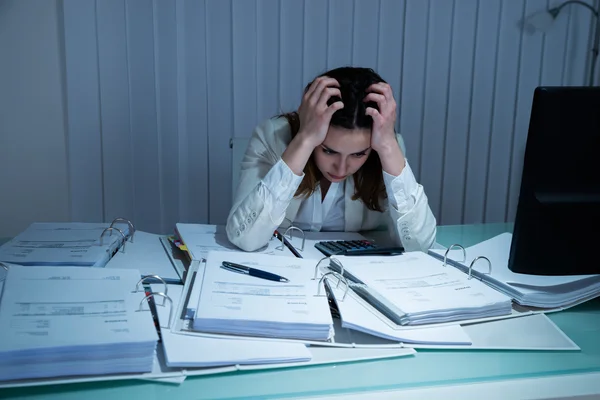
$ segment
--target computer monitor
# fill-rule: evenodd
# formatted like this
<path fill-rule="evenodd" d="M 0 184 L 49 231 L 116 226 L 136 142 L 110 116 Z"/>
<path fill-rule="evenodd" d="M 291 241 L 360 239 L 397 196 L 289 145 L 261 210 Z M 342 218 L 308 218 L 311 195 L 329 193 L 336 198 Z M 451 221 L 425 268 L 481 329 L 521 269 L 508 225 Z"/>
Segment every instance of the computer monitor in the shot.
<path fill-rule="evenodd" d="M 540 275 L 569 275 L 600 274 L 600 87 L 538 87 L 534 93 L 525 153 L 521 185 L 509 258 L 509 269 L 516 273 Z"/>

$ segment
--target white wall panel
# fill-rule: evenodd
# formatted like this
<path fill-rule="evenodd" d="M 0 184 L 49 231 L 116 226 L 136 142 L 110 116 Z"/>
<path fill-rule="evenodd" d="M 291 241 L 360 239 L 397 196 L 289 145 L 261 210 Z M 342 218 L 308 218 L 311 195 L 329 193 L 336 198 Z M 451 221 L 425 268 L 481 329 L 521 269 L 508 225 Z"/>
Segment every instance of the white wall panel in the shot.
<path fill-rule="evenodd" d="M 424 185 L 430 204 L 440 224 L 511 221 L 515 214 L 533 90 L 540 85 L 585 85 L 591 46 L 591 13 L 579 5 L 565 7 L 548 33 L 525 34 L 518 23 L 526 16 L 561 2 L 542 0 L 216 0 L 84 0 L 63 2 L 65 38 L 71 214 L 76 220 L 97 220 L 120 216 L 131 217 L 140 229 L 169 233 L 177 221 L 224 223 L 231 203 L 231 138 L 247 138 L 262 119 L 297 109 L 306 83 L 328 69 L 350 64 L 375 68 L 392 87 L 398 104 L 397 130 L 405 137 L 407 157 L 419 181 Z"/>

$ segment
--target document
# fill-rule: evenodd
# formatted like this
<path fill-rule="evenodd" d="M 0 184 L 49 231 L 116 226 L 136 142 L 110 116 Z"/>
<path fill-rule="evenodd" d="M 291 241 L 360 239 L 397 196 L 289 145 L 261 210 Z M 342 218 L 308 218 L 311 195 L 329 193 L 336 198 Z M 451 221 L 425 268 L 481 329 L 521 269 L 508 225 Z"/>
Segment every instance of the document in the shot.
<path fill-rule="evenodd" d="M 490 260 L 492 267 L 491 273 L 487 273 L 487 265 L 474 264 L 472 274 L 497 290 L 511 297 L 520 305 L 548 309 L 559 309 L 573 306 L 600 295 L 600 275 L 584 275 L 550 276 L 523 274 L 511 272 L 508 266 L 512 234 L 504 233 L 495 237 L 466 248 L 466 258 L 463 262 L 463 255 L 462 250 L 452 250 L 448 252 L 447 259 L 448 264 L 460 271 L 467 273 L 472 261 L 479 256 L 485 256 Z M 447 250 L 430 250 L 431 254 L 442 262 Z"/>
<path fill-rule="evenodd" d="M 114 227 L 119 229 L 123 235 L 117 231 L 103 231 L 111 225 L 104 223 L 33 223 L 24 231 L 0 247 L 0 261 L 23 265 L 76 266 L 103 267 L 124 242 L 124 237 L 129 237 L 129 227 L 127 223 L 115 223 Z"/>
<path fill-rule="evenodd" d="M 333 334 L 332 320 L 323 284 L 314 279 L 314 261 L 254 253 L 244 253 L 210 252 L 207 258 L 200 296 L 193 323 L 194 330 L 206 332 L 243 335 L 314 340 L 328 340 Z M 227 261 L 243 265 L 286 278 L 288 282 L 270 280 L 234 272 L 221 267 Z"/>
<path fill-rule="evenodd" d="M 185 273 L 185 269 L 183 264 L 169 255 L 171 244 L 162 240 L 163 236 L 149 233 L 137 230 L 134 243 L 127 243 L 127 252 L 117 252 L 106 265 L 106 268 L 113 269 L 135 269 L 140 271 L 141 275 L 145 276 L 150 275 L 156 275 L 163 279 L 166 283 L 181 283 Z M 149 278 L 148 282 L 155 282 L 158 280 Z"/>
<path fill-rule="evenodd" d="M 354 288 L 397 324 L 406 325 L 455 321 L 455 320 L 479 318 L 511 314 L 511 298 L 489 287 L 477 279 L 469 279 L 467 275 L 454 268 L 442 266 L 438 260 L 422 252 L 407 252 L 398 256 L 363 256 L 359 257 L 335 256 L 331 258 L 333 267 L 344 266 L 344 272 L 352 281 L 364 285 Z"/>
<path fill-rule="evenodd" d="M 193 260 L 201 260 L 206 259 L 209 251 L 221 251 L 240 252 L 241 250 L 230 242 L 225 231 L 225 227 L 221 225 L 189 224 L 178 223 L 176 225 L 177 234 L 182 241 L 186 246 Z M 296 257 L 293 253 L 277 239 L 273 237 L 266 246 L 252 253 L 256 253 L 281 256 Z"/>
<path fill-rule="evenodd" d="M 150 311 L 137 311 L 144 293 L 134 291 L 140 275 L 138 270 L 115 270 L 63 267 L 33 267 L 11 266 L 5 282 L 0 307 L 0 330 L 2 337 L 0 344 L 0 380 L 27 379 L 31 378 L 128 372 L 143 372 L 152 370 L 153 354 L 158 338 Z"/>

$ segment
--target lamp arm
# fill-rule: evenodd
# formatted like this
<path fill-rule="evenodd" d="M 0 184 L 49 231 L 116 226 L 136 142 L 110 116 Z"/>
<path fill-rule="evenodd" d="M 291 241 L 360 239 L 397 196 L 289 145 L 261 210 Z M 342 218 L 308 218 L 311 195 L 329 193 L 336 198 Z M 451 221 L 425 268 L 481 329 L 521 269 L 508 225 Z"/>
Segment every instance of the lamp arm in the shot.
<path fill-rule="evenodd" d="M 562 8 L 570 4 L 579 4 L 586 7 L 587 8 L 598 18 L 600 17 L 599 12 L 586 2 L 577 0 L 568 0 L 570 1 L 565 1 L 565 2 L 558 6 L 548 10 L 551 14 L 555 16 L 559 13 Z"/>

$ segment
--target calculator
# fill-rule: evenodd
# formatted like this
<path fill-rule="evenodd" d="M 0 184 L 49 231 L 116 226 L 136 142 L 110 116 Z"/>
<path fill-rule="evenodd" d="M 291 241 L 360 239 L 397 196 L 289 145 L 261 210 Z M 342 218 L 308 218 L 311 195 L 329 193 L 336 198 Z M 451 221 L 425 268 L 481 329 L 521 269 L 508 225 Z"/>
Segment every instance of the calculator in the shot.
<path fill-rule="evenodd" d="M 400 246 L 394 247 L 381 247 L 368 240 L 342 240 L 338 241 L 323 241 L 317 242 L 314 246 L 326 256 L 339 255 L 353 256 L 364 255 L 388 255 L 401 254 L 404 252 L 404 248 Z"/>

